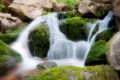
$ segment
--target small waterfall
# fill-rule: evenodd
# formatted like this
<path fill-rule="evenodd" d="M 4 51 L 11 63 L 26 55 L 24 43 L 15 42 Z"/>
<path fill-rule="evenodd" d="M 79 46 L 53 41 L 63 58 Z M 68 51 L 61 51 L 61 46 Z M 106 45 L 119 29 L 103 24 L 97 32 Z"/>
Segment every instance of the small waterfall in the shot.
<path fill-rule="evenodd" d="M 21 33 L 17 40 L 13 43 L 10 45 L 10 47 L 20 54 L 22 58 L 22 61 L 20 65 L 20 68 L 24 70 L 29 69 L 34 69 L 35 68 L 37 64 L 41 62 L 40 60 L 36 58 L 31 55 L 29 50 L 28 47 L 28 43 L 27 45 L 28 41 L 28 38 L 29 32 L 39 25 L 45 21 L 45 18 L 43 17 L 39 17 L 35 19 L 26 29 L 22 32 Z"/>
<path fill-rule="evenodd" d="M 95 40 L 96 36 L 100 33 L 108 28 L 108 24 L 112 17 L 113 13 L 110 11 L 106 17 L 102 20 L 96 20 L 95 22 L 91 23 L 89 21 L 88 25 L 89 31 L 88 40 L 86 41 L 81 41 L 81 40 L 77 42 L 73 42 L 73 41 L 67 39 L 65 35 L 61 32 L 60 33 L 59 26 L 59 22 L 56 16 L 57 16 L 57 14 L 53 14 L 50 16 L 48 16 L 48 18 L 46 22 L 47 22 L 48 27 L 50 31 L 50 45 L 51 43 L 50 48 L 48 54 L 48 59 L 52 61 L 55 61 L 59 66 L 64 65 L 71 65 L 80 66 L 84 66 L 85 61 L 88 53 Z M 97 32 L 92 36 L 92 33 L 97 25 L 98 25 L 99 28 Z"/>
<path fill-rule="evenodd" d="M 49 49 L 47 57 L 49 61 L 55 61 L 59 66 L 64 65 L 71 65 L 80 66 L 84 66 L 85 61 L 88 53 L 91 47 L 94 42 L 97 35 L 98 34 L 104 30 L 106 30 L 108 28 L 108 24 L 112 17 L 112 12 L 109 12 L 107 16 L 102 20 L 98 20 L 92 23 L 88 23 L 89 32 L 88 39 L 87 41 L 82 41 L 74 42 L 70 40 L 68 40 L 66 36 L 60 31 L 59 26 L 59 20 L 57 18 L 57 13 L 54 13 L 43 16 L 41 16 L 37 18 L 23 31 L 15 42 L 10 45 L 10 47 L 20 54 L 22 58 L 22 62 L 20 64 L 20 70 L 33 69 L 35 69 L 37 64 L 42 63 L 42 60 L 41 62 L 40 58 L 33 57 L 30 53 L 27 43 L 28 43 L 28 38 L 29 32 L 35 28 L 42 23 L 46 22 L 48 28 L 50 32 L 50 49 Z M 92 37 L 92 33 L 98 23 L 99 25 L 99 29 Z"/>

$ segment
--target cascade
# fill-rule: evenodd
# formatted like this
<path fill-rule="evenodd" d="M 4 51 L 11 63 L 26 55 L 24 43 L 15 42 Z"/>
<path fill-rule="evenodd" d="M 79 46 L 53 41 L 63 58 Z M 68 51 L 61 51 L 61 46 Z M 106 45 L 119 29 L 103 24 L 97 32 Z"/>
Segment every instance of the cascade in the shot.
<path fill-rule="evenodd" d="M 104 30 L 106 30 L 108 28 L 108 24 L 112 17 L 113 12 L 112 14 L 111 10 L 106 17 L 102 20 L 98 20 L 92 23 L 89 22 L 88 25 L 89 31 L 88 40 L 86 41 L 81 40 L 77 42 L 74 42 L 70 40 L 68 40 L 66 36 L 60 31 L 59 26 L 59 20 L 57 18 L 57 13 L 54 13 L 43 16 L 41 16 L 37 18 L 32 22 L 28 26 L 22 33 L 21 31 L 21 33 L 16 41 L 9 46 L 16 51 L 16 52 L 20 54 L 22 58 L 22 62 L 20 64 L 20 68 L 23 70 L 29 69 L 33 69 L 36 68 L 36 65 L 43 62 L 40 58 L 34 57 L 30 54 L 27 43 L 28 43 L 28 38 L 29 32 L 35 28 L 42 23 L 46 22 L 48 28 L 50 32 L 50 49 L 49 49 L 47 57 L 48 61 L 52 61 L 56 62 L 59 66 L 66 65 L 84 66 L 84 65 L 86 58 L 87 55 L 91 47 L 94 42 L 97 35 L 98 34 Z M 99 28 L 97 32 L 92 36 L 92 33 L 95 28 L 97 24 L 99 24 Z"/>
<path fill-rule="evenodd" d="M 65 35 L 59 30 L 59 21 L 56 16 L 58 15 L 56 14 L 54 14 L 50 16 L 49 17 L 46 22 L 47 22 L 48 27 L 50 31 L 50 45 L 51 43 L 50 48 L 48 54 L 48 56 L 47 56 L 50 61 L 55 61 L 59 66 L 64 65 L 71 65 L 80 66 L 84 66 L 85 61 L 88 53 L 95 40 L 96 36 L 100 33 L 108 28 L 109 21 L 111 20 L 113 13 L 110 11 L 106 17 L 102 20 L 96 20 L 95 22 L 91 23 L 89 21 L 88 25 L 89 31 L 88 40 L 86 41 L 81 40 L 77 42 L 73 42 L 73 41 L 67 39 Z M 92 36 L 92 33 L 97 25 L 98 25 L 99 28 L 97 32 Z"/>

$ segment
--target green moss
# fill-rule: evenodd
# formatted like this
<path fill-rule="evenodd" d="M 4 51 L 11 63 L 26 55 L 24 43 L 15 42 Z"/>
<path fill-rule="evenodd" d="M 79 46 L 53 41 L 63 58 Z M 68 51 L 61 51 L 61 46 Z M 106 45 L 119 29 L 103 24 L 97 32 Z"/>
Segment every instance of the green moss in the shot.
<path fill-rule="evenodd" d="M 119 80 L 119 78 L 116 72 L 110 67 L 106 65 L 99 65 L 101 66 L 97 66 L 81 67 L 69 66 L 59 67 L 53 68 L 43 71 L 42 71 L 37 75 L 32 76 L 24 80 L 72 80 L 68 78 L 70 78 L 70 76 L 73 76 L 73 78 L 77 78 L 77 80 L 97 80 L 95 79 L 100 80 L 110 80 L 108 79 L 112 78 L 112 80 Z"/>
<path fill-rule="evenodd" d="M 15 58 L 17 62 L 21 60 L 20 56 L 13 51 L 9 46 L 0 40 L 0 63 L 6 61 L 6 59 L 7 61 L 6 56 L 11 56 Z"/>
<path fill-rule="evenodd" d="M 104 31 L 97 35 L 96 40 L 96 41 L 101 40 L 109 41 L 116 32 L 116 31 L 113 27 L 111 28 L 110 28 Z"/>
<path fill-rule="evenodd" d="M 91 48 L 91 50 L 90 50 L 86 60 L 86 63 L 84 64 L 89 65 L 102 64 L 106 64 L 107 63 L 105 53 L 105 49 L 106 41 L 102 40 L 98 40 L 100 41 L 95 42 Z"/>
<path fill-rule="evenodd" d="M 6 43 L 9 44 L 15 41 L 16 39 L 19 35 L 19 34 L 25 27 L 26 25 L 27 27 L 28 23 L 25 23 L 20 26 L 16 28 L 12 28 L 8 30 L 7 29 L 7 33 L 0 33 L 0 40 L 1 40 Z"/>
<path fill-rule="evenodd" d="M 32 55 L 42 57 L 46 57 L 48 51 L 49 45 L 49 32 L 46 26 L 46 25 L 43 24 L 41 25 L 34 30 L 32 31 L 31 32 L 29 36 L 29 47 L 32 54 Z"/>
<path fill-rule="evenodd" d="M 86 39 L 86 35 L 87 25 L 86 26 L 87 22 L 87 21 L 84 20 L 80 17 L 73 17 L 75 18 L 70 18 L 65 21 L 61 26 L 60 24 L 60 30 L 66 35 L 68 39 L 72 40 L 77 41 L 77 40 Z"/>
<path fill-rule="evenodd" d="M 13 40 L 14 42 L 17 37 L 18 37 L 19 33 L 12 33 L 10 34 L 0 34 L 0 39 L 6 43 L 9 44 L 13 42 Z"/>

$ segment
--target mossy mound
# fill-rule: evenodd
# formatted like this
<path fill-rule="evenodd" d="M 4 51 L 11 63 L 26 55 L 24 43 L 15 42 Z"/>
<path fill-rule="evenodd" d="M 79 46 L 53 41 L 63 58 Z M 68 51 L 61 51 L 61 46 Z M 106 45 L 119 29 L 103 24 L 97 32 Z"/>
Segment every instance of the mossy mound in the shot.
<path fill-rule="evenodd" d="M 19 62 L 21 59 L 20 55 L 16 54 L 9 46 L 0 40 L 0 76 L 2 73 L 2 75 L 7 72 L 8 69 L 12 67 L 17 63 L 15 62 Z"/>
<path fill-rule="evenodd" d="M 91 65 L 102 64 L 106 64 L 107 63 L 106 59 L 105 50 L 106 41 L 102 40 L 100 40 L 96 42 L 92 45 L 91 49 L 88 54 L 85 64 L 87 65 Z"/>
<path fill-rule="evenodd" d="M 97 66 L 83 67 L 84 68 L 80 67 L 70 66 L 59 67 L 53 68 L 43 71 L 42 71 L 37 75 L 32 76 L 24 80 L 97 80 L 95 79 L 100 80 L 119 80 L 118 74 L 109 66 L 107 65 L 99 65 L 101 66 Z"/>
<path fill-rule="evenodd" d="M 68 39 L 75 41 L 81 40 L 85 40 L 87 38 L 86 34 L 87 26 L 87 21 L 83 19 L 80 17 L 75 17 L 67 19 L 64 23 L 60 25 L 60 30 L 66 35 Z"/>
<path fill-rule="evenodd" d="M 41 25 L 32 31 L 31 32 L 29 35 L 29 47 L 32 54 L 32 55 L 41 57 L 43 57 L 41 58 L 46 57 L 49 47 L 49 33 L 48 29 L 45 24 L 43 24 Z"/>

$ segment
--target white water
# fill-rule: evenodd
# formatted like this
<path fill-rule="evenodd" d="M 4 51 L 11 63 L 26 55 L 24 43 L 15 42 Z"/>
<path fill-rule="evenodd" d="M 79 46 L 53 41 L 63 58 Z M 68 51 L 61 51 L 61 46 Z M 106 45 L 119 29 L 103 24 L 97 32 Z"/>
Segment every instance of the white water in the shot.
<path fill-rule="evenodd" d="M 23 31 L 15 42 L 10 45 L 12 49 L 13 49 L 20 54 L 22 58 L 22 62 L 20 64 L 20 70 L 24 70 L 37 68 L 36 67 L 36 65 L 42 62 L 41 61 L 41 60 L 32 56 L 30 53 L 29 49 L 28 48 L 28 43 L 27 45 L 28 41 L 28 38 L 29 32 L 39 25 L 44 22 L 46 18 L 42 17 L 39 17 L 37 18 Z"/>
<path fill-rule="evenodd" d="M 98 20 L 93 23 L 88 23 L 89 31 L 89 33 L 88 40 L 86 41 L 73 42 L 73 41 L 67 39 L 65 35 L 59 30 L 59 20 L 57 18 L 57 13 L 47 14 L 49 15 L 39 17 L 37 18 L 23 31 L 15 42 L 11 44 L 11 48 L 12 48 L 21 55 L 22 59 L 22 63 L 21 61 L 20 66 L 21 70 L 31 69 L 35 69 L 37 64 L 41 63 L 43 62 L 39 59 L 41 58 L 36 58 L 32 56 L 31 55 L 29 50 L 28 47 L 27 42 L 28 44 L 28 38 L 29 32 L 35 28 L 42 23 L 45 22 L 48 26 L 50 33 L 50 47 L 47 58 L 48 58 L 49 61 L 55 61 L 59 66 L 64 65 L 69 65 L 84 66 L 85 60 L 88 53 L 92 44 L 93 44 L 97 35 L 98 34 L 104 30 L 108 28 L 108 24 L 112 16 L 112 12 L 108 12 L 110 13 L 102 20 Z M 91 37 L 93 31 L 97 24 L 99 24 L 99 30 L 95 33 L 91 39 L 90 41 L 90 37 Z"/>
<path fill-rule="evenodd" d="M 59 22 L 56 16 L 57 16 L 57 14 L 53 14 L 48 16 L 47 23 L 48 27 L 50 31 L 50 45 L 51 43 L 50 48 L 48 54 L 48 59 L 51 61 L 55 61 L 59 66 L 64 65 L 71 65 L 80 66 L 84 66 L 85 61 L 88 53 L 91 47 L 95 40 L 96 36 L 104 30 L 106 30 L 108 28 L 108 24 L 112 17 L 113 13 L 111 12 L 109 12 L 107 16 L 102 20 L 98 20 L 92 23 L 88 23 L 89 32 L 88 39 L 87 41 L 81 41 L 81 40 L 78 42 L 74 42 L 70 40 L 68 40 L 64 34 L 59 30 Z M 99 25 L 99 28 L 97 32 L 91 37 L 92 33 L 97 25 Z"/>

